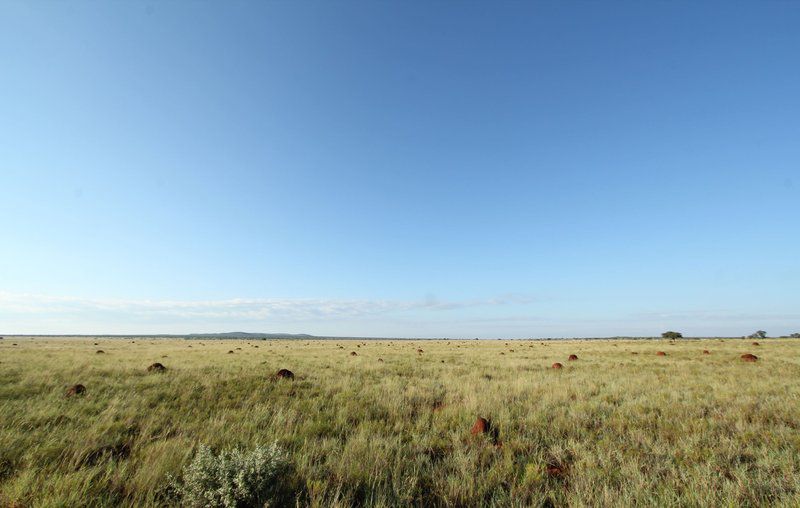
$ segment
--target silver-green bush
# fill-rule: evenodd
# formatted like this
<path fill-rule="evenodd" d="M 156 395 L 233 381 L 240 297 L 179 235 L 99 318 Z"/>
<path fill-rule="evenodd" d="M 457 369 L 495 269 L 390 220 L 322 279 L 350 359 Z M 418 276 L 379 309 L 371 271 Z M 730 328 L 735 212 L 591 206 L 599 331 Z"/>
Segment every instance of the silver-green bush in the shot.
<path fill-rule="evenodd" d="M 257 446 L 249 451 L 237 448 L 216 454 L 207 446 L 201 445 L 193 459 L 184 469 L 181 478 L 172 482 L 173 491 L 178 497 L 182 505 L 193 507 L 247 507 L 268 505 L 278 491 L 279 476 L 286 466 L 286 457 L 276 443 L 269 446 Z"/>

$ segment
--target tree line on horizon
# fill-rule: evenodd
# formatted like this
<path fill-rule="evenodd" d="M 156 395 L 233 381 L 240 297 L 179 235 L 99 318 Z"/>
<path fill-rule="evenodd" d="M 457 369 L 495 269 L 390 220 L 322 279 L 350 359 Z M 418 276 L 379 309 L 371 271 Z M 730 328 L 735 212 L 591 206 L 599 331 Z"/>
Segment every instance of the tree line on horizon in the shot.
<path fill-rule="evenodd" d="M 758 330 L 753 333 L 747 336 L 741 336 L 742 339 L 748 338 L 749 339 L 764 339 L 768 337 L 767 332 L 763 330 Z M 682 333 L 673 331 L 666 331 L 661 334 L 662 338 L 673 340 L 683 338 Z M 787 336 L 782 336 L 779 338 L 800 338 L 800 333 L 793 333 Z"/>

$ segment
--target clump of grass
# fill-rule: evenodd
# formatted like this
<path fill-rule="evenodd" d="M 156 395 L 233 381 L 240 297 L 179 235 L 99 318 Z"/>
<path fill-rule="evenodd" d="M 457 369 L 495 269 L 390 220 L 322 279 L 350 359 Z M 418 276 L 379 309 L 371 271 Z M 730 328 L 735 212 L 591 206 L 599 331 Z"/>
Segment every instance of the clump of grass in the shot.
<path fill-rule="evenodd" d="M 215 454 L 209 446 L 201 445 L 191 462 L 185 466 L 181 478 L 172 478 L 169 491 L 172 497 L 183 506 L 211 508 L 221 507 L 230 508 L 268 505 L 279 493 L 280 476 L 287 466 L 286 456 L 276 443 L 269 446 L 257 446 L 249 450 L 236 448 Z"/>

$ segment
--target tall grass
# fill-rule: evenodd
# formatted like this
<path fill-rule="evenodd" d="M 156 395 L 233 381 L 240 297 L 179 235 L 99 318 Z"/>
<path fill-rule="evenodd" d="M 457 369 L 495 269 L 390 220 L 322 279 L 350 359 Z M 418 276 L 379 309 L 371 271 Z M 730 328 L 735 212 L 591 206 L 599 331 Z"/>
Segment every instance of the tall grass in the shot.
<path fill-rule="evenodd" d="M 8 338 L 0 343 L 0 505 L 43 506 L 134 506 L 171 504 L 168 478 L 180 476 L 202 445 L 218 453 L 276 442 L 288 465 L 274 481 L 288 494 L 280 503 L 305 506 L 467 506 L 800 505 L 800 340 L 764 340 L 756 347 L 749 340 L 667 341 L 221 341 Z M 479 415 L 490 419 L 499 431 L 497 439 L 470 436 L 469 429 Z M 63 391 L 75 382 L 86 385 L 86 395 L 66 398 Z M 289 368 L 298 377 L 293 381 L 271 379 L 279 368 Z M 146 373 L 146 366 L 158 360 L 168 368 L 165 374 Z M 741 353 L 754 352 L 761 360 L 750 364 L 738 360 Z M 560 372 L 549 368 L 556 360 L 565 365 Z M 574 352 L 580 360 L 565 361 Z"/>

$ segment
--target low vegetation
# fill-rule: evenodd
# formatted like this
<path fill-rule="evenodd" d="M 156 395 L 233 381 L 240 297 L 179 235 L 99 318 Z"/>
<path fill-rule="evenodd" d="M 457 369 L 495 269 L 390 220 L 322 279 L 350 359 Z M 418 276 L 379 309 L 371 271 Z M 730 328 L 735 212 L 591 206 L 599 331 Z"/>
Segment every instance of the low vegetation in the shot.
<path fill-rule="evenodd" d="M 0 506 L 288 506 L 654 506 L 800 505 L 800 340 L 771 338 L 756 348 L 743 340 L 557 341 L 380 341 L 267 340 L 37 339 L 16 337 L 0 342 Z M 758 361 L 743 361 L 742 355 L 755 353 Z"/>
<path fill-rule="evenodd" d="M 201 445 L 193 459 L 185 468 L 181 476 L 171 481 L 167 497 L 178 503 L 192 507 L 219 506 L 229 508 L 241 506 L 265 506 L 277 500 L 281 489 L 281 475 L 285 469 L 285 458 L 276 444 L 269 446 L 256 446 L 250 450 L 235 449 L 216 454 L 205 445 Z"/>

